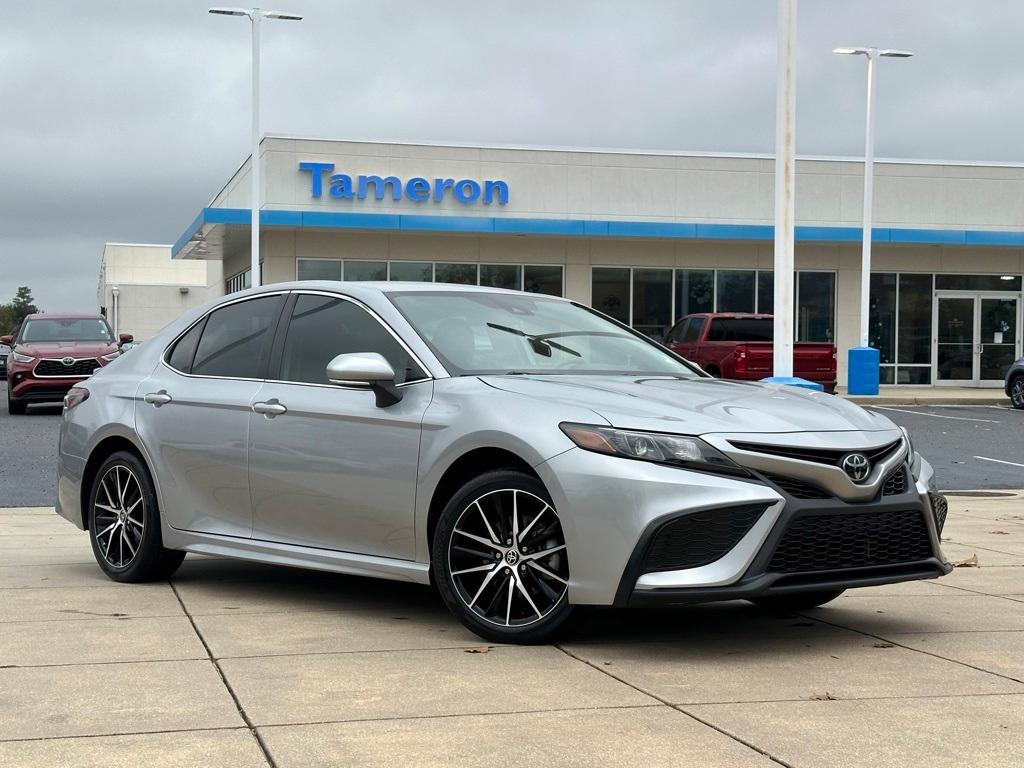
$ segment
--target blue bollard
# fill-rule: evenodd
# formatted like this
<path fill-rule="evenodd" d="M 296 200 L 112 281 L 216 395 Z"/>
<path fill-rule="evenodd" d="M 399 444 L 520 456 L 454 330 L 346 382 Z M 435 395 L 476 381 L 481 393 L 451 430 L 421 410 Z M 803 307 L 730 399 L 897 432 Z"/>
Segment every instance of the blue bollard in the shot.
<path fill-rule="evenodd" d="M 879 350 L 869 347 L 855 347 L 848 350 L 848 384 L 847 391 L 849 395 L 878 395 L 879 391 L 880 363 L 880 355 Z"/>

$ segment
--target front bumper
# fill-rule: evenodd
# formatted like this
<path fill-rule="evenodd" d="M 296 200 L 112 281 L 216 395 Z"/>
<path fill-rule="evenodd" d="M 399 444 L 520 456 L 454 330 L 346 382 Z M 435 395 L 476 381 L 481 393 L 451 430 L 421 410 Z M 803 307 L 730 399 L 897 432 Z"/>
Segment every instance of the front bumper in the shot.
<path fill-rule="evenodd" d="M 939 548 L 939 529 L 929 493 L 934 492 L 932 469 L 923 459 L 916 467 L 918 481 L 912 481 L 909 466 L 902 465 L 908 481 L 901 491 L 867 501 L 847 502 L 837 499 L 797 499 L 779 487 L 758 479 L 739 479 L 639 462 L 572 449 L 536 467 L 559 511 L 568 546 L 570 573 L 569 598 L 572 603 L 601 605 L 674 604 L 739 599 L 812 590 L 840 589 L 938 577 L 952 570 Z M 778 569 L 772 559 L 792 523 L 806 517 L 867 520 L 864 515 L 884 516 L 891 512 L 915 523 L 919 536 L 911 558 L 865 564 L 845 562 L 838 568 Z M 668 523 L 699 514 L 709 515 L 754 507 L 761 514 L 745 532 L 739 532 L 721 557 L 677 570 L 653 569 L 648 558 L 655 534 Z"/>
<path fill-rule="evenodd" d="M 71 388 L 81 384 L 88 377 L 62 378 L 36 378 L 29 372 L 14 371 L 10 379 L 10 396 L 14 399 L 31 403 L 60 402 Z"/>

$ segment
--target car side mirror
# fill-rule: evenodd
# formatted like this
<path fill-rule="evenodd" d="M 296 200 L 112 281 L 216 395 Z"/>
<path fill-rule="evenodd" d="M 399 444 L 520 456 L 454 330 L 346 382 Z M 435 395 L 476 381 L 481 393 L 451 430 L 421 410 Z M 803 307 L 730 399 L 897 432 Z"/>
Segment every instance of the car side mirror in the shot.
<path fill-rule="evenodd" d="M 326 367 L 327 378 L 332 384 L 351 387 L 365 387 L 374 391 L 378 408 L 393 405 L 402 399 L 402 394 L 395 382 L 396 375 L 393 368 L 383 356 L 377 353 L 350 353 L 339 355 L 332 359 Z"/>
<path fill-rule="evenodd" d="M 119 345 L 127 344 L 134 342 L 134 338 L 132 334 L 125 333 L 121 333 L 119 336 Z"/>
<path fill-rule="evenodd" d="M 0 344 L 8 346 L 13 346 L 13 335 L 2 335 L 0 338 Z"/>

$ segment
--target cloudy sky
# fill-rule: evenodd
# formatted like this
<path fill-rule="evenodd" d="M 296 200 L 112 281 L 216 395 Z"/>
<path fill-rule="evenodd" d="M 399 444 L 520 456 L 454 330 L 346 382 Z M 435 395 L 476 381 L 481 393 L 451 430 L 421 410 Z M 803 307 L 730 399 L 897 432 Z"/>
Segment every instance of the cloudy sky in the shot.
<path fill-rule="evenodd" d="M 264 29 L 264 131 L 316 137 L 770 153 L 774 126 L 775 1 L 771 0 L 520 0 L 503 3 L 474 0 L 275 0 L 277 7 L 306 15 L 305 22 L 270 22 Z M 246 155 L 249 119 L 249 33 L 247 20 L 207 15 L 207 0 L 34 0 L 4 3 L 0 37 L 0 300 L 9 300 L 18 285 L 30 285 L 44 310 L 93 310 L 103 242 L 172 243 Z M 915 59 L 884 62 L 879 73 L 877 148 L 879 156 L 1024 162 L 1024 3 L 1012 0 L 802 0 L 799 15 L 797 146 L 801 154 L 855 155 L 862 151 L 864 62 L 829 53 L 837 44 L 911 48 Z"/>

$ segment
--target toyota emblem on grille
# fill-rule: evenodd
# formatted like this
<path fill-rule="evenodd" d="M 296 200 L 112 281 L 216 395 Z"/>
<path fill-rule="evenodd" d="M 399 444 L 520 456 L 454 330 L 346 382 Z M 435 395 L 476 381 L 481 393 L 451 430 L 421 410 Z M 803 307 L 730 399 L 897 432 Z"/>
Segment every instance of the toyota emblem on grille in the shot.
<path fill-rule="evenodd" d="M 870 470 L 870 465 L 866 456 L 860 453 L 851 453 L 842 458 L 841 467 L 846 474 L 855 482 L 859 482 L 867 478 Z"/>
<path fill-rule="evenodd" d="M 73 357 L 64 357 L 61 361 L 63 365 L 69 367 L 73 365 L 75 361 Z"/>

